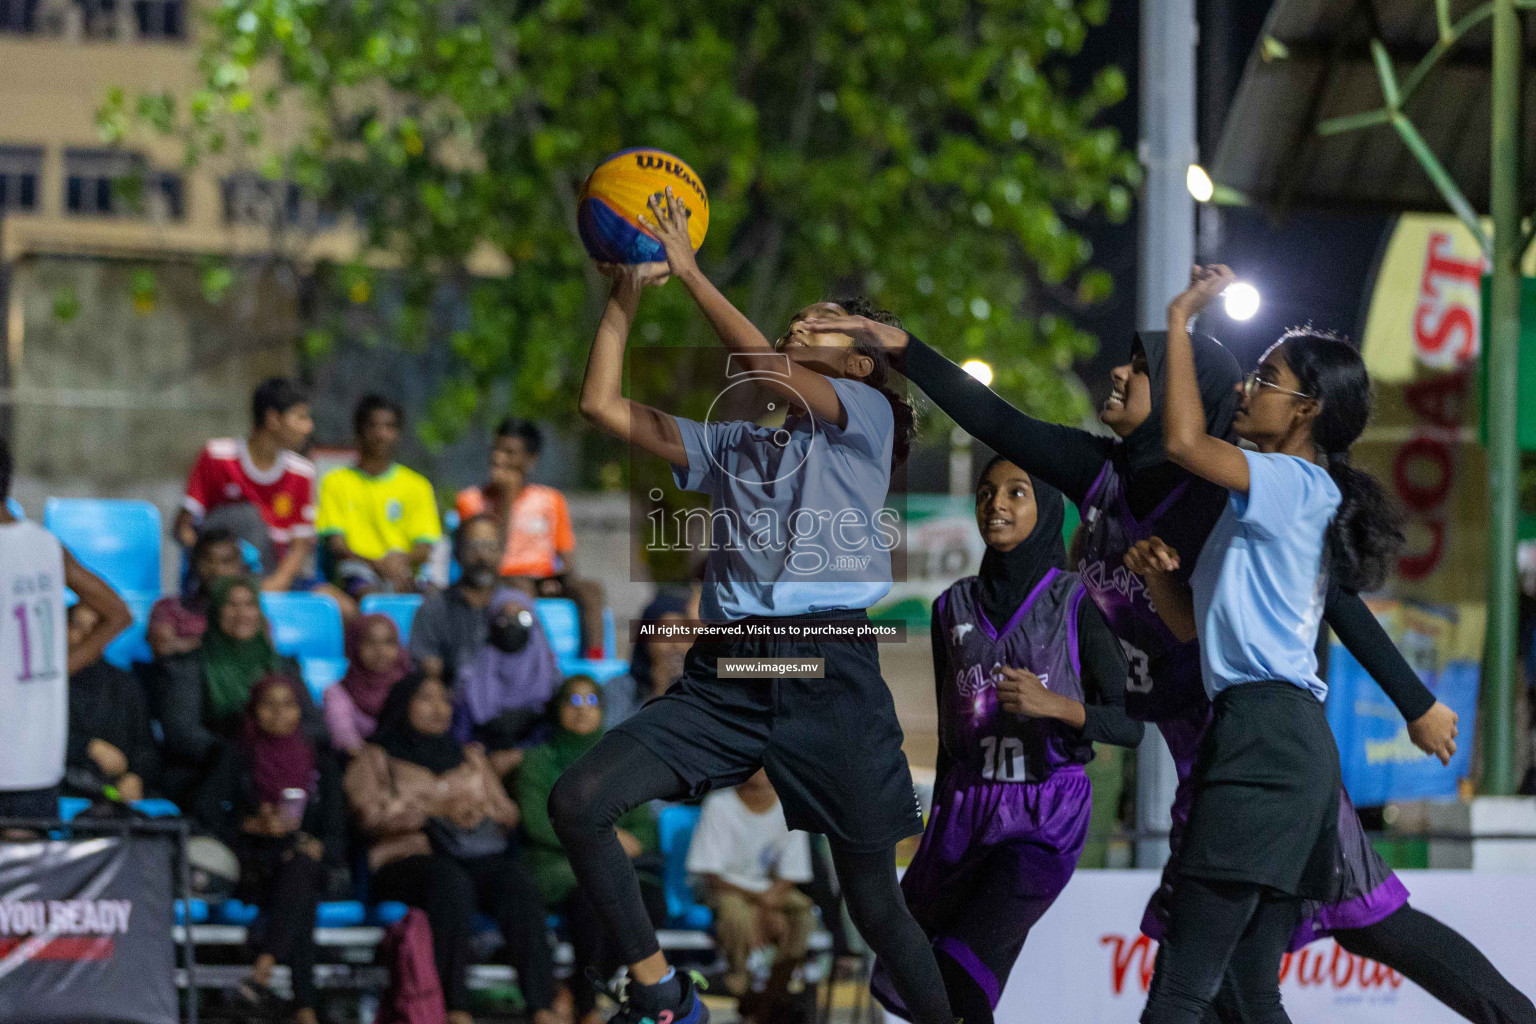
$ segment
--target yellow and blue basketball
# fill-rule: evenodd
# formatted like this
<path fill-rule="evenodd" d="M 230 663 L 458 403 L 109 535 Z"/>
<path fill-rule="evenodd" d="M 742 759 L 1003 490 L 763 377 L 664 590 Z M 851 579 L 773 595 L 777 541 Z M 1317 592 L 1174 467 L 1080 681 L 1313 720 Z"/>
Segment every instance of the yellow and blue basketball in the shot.
<path fill-rule="evenodd" d="M 685 162 L 666 152 L 648 148 L 628 149 L 607 158 L 593 171 L 582 188 L 578 206 L 579 235 L 589 254 L 599 262 L 630 264 L 666 261 L 663 246 L 640 224 L 639 215 L 648 213 L 647 200 L 671 186 L 675 196 L 689 211 L 689 236 L 695 251 L 701 246 L 708 228 L 709 208 L 707 193 L 698 175 Z"/>

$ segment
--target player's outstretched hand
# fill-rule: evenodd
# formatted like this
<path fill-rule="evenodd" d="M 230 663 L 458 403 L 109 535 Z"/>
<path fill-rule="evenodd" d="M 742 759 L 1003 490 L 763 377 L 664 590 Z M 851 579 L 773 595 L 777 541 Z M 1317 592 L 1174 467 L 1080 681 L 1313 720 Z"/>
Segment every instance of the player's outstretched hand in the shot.
<path fill-rule="evenodd" d="M 809 317 L 800 322 L 813 334 L 841 334 L 876 348 L 882 349 L 894 355 L 904 352 L 908 339 L 907 332 L 901 328 L 879 322 L 863 316 L 834 316 Z"/>
<path fill-rule="evenodd" d="M 1180 561 L 1178 552 L 1157 536 L 1136 542 L 1124 556 L 1124 565 L 1133 572 L 1143 576 L 1171 573 L 1179 569 Z"/>
<path fill-rule="evenodd" d="M 650 216 L 640 214 L 641 225 L 661 242 L 666 252 L 668 264 L 672 275 L 681 277 L 698 269 L 688 227 L 690 212 L 683 201 L 676 196 L 669 185 L 664 194 L 652 195 L 648 201 Z"/>
<path fill-rule="evenodd" d="M 1443 765 L 1448 765 L 1457 748 L 1458 724 L 1459 716 L 1443 703 L 1436 701 L 1428 711 L 1408 724 L 1408 733 L 1411 740 L 1419 749 L 1440 759 Z"/>
<path fill-rule="evenodd" d="M 665 283 L 670 277 L 671 272 L 668 264 L 664 262 L 651 262 L 636 264 L 626 264 L 599 262 L 595 265 L 599 272 L 614 281 L 616 285 L 638 288 L 648 286 L 658 286 Z"/>
<path fill-rule="evenodd" d="M 1207 266 L 1195 265 L 1191 267 L 1190 281 L 1188 287 L 1171 301 L 1168 308 L 1168 316 L 1187 320 L 1201 311 L 1219 294 L 1236 281 L 1235 273 L 1225 264 L 1214 264 Z"/>

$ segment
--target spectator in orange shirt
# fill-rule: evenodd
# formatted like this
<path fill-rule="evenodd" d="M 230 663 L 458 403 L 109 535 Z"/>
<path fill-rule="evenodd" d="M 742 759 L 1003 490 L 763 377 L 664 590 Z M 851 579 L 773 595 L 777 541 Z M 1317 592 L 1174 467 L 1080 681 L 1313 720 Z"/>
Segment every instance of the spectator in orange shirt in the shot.
<path fill-rule="evenodd" d="M 535 597 L 563 597 L 575 600 L 580 612 L 585 657 L 601 657 L 603 592 L 598 582 L 575 576 L 575 538 L 565 497 L 558 489 L 529 482 L 542 450 L 542 433 L 534 422 L 508 417 L 497 427 L 488 480 L 484 485 L 466 488 L 457 495 L 456 506 L 462 522 L 478 515 L 488 515 L 503 526 L 506 544 L 499 573 L 512 585 Z"/>

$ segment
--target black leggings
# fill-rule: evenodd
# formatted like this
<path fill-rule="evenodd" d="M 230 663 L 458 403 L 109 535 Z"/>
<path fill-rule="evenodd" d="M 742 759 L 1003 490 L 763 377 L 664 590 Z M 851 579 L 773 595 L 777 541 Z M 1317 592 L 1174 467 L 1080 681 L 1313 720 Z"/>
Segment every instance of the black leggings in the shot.
<path fill-rule="evenodd" d="M 1515 989 L 1475 946 L 1459 933 L 1432 917 L 1405 905 L 1383 920 L 1365 928 L 1335 931 L 1334 940 L 1350 953 L 1372 959 L 1399 972 L 1460 1015 L 1479 1024 L 1536 1024 L 1536 1010 L 1531 999 Z"/>
<path fill-rule="evenodd" d="M 295 849 L 290 841 L 250 838 L 238 844 L 245 879 L 239 892 L 262 910 L 262 923 L 252 942 L 253 951 L 258 955 L 268 954 L 289 968 L 295 1007 L 301 1009 L 315 1009 L 317 1005 L 314 972 L 316 953 L 314 934 L 316 910 L 326 881 L 326 871 L 321 863 Z"/>
<path fill-rule="evenodd" d="M 626 811 L 654 799 L 678 799 L 688 795 L 686 782 L 641 743 L 620 732 L 608 734 L 561 777 L 550 795 L 549 810 L 556 831 L 581 884 L 610 933 L 614 953 L 626 964 L 638 963 L 660 951 L 655 931 L 648 917 L 635 872 L 616 837 L 615 822 Z M 893 849 L 872 853 L 856 853 L 832 847 L 834 866 L 854 925 L 875 953 L 888 964 L 894 984 L 917 1024 L 953 1024 L 943 982 L 927 938 L 908 911 L 897 881 Z"/>
<path fill-rule="evenodd" d="M 1301 901 L 1251 883 L 1210 880 L 1181 876 L 1169 901 L 1169 931 L 1160 951 L 1147 1005 L 1140 1019 L 1143 1024 L 1200 1024 L 1227 980 L 1242 1009 L 1242 1019 L 1250 1024 L 1289 1024 L 1281 1003 L 1278 984 L 1280 962 L 1301 913 Z"/>
<path fill-rule="evenodd" d="M 474 912 L 481 907 L 496 921 L 507 948 L 508 960 L 518 974 L 518 984 L 530 1011 L 549 1009 L 554 1001 L 553 957 L 547 935 L 546 913 L 533 882 L 521 862 L 508 854 L 460 860 L 441 854 L 413 856 L 384 865 L 374 874 L 372 890 L 376 899 L 401 901 L 426 912 L 433 938 L 434 954 L 448 1012 L 469 1010 L 467 976 L 470 963 Z"/>

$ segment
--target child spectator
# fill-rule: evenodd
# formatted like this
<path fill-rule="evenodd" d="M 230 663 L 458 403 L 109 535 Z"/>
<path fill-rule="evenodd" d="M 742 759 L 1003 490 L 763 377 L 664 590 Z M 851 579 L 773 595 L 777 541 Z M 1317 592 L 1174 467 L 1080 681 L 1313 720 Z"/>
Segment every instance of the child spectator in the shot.
<path fill-rule="evenodd" d="M 51 533 L 34 523 L 16 519 L 8 509 L 13 461 L 8 443 L 0 437 L 0 592 L 19 599 L 11 613 L 0 617 L 0 787 L 0 817 L 54 818 L 60 785 L 65 773 L 68 739 L 68 675 L 98 660 L 111 640 L 132 622 L 130 612 L 111 587 L 79 564 Z M 96 625 L 72 648 L 68 646 L 64 601 L 66 586 L 100 615 Z"/>
<path fill-rule="evenodd" d="M 750 779 L 730 790 L 711 794 L 705 799 L 686 862 L 689 872 L 703 877 L 707 898 L 715 913 L 718 945 L 729 966 L 723 983 L 727 992 L 739 998 L 749 995 L 751 980 L 747 964 L 753 950 L 769 945 L 775 949 L 772 974 L 760 1005 L 770 1007 L 785 997 L 790 977 L 805 958 L 807 940 L 813 925 L 812 901 L 795 887 L 813 880 L 808 834 L 789 830 L 781 804 L 763 769 L 759 769 Z M 754 1015 L 746 1006 L 742 1016 Z"/>
<path fill-rule="evenodd" d="M 347 672 L 338 684 L 327 688 L 322 697 L 324 714 L 332 746 L 350 756 L 356 754 L 375 730 L 377 718 L 390 691 L 411 669 L 411 661 L 401 644 L 398 628 L 392 619 L 382 614 L 368 614 L 355 620 L 347 627 L 346 640 Z"/>
<path fill-rule="evenodd" d="M 368 593 L 414 593 L 418 571 L 428 560 L 442 532 L 432 487 L 424 477 L 394 460 L 405 417 L 398 403 L 371 393 L 360 401 L 354 414 L 354 428 L 359 450 L 357 466 L 335 469 L 321 480 L 318 531 L 324 540 L 331 581 L 356 599 Z"/>
<path fill-rule="evenodd" d="M 553 699 L 555 727 L 549 741 L 529 751 L 517 775 L 516 794 L 523 813 L 524 852 L 545 905 L 563 916 L 571 935 L 574 957 L 572 988 L 578 1024 L 600 1024 L 601 1019 L 595 1012 L 595 989 L 584 981 L 590 969 L 603 979 L 611 976 L 620 965 L 605 936 L 604 928 L 586 892 L 577 886 L 575 874 L 553 828 L 547 809 L 550 794 L 562 772 L 600 740 L 604 731 L 603 692 L 590 677 L 578 675 L 566 678 Z M 616 825 L 619 840 L 630 859 L 655 858 L 659 848 L 657 824 L 649 805 L 642 804 L 619 818 Z M 641 875 L 642 890 L 658 927 L 665 919 L 665 899 L 660 886 L 659 871 Z"/>
<path fill-rule="evenodd" d="M 316 950 L 314 938 L 315 912 L 327 887 L 328 867 L 342 864 L 345 813 L 333 768 L 302 732 L 302 685 L 287 676 L 272 674 L 256 682 L 241 721 L 238 742 L 225 747 L 212 773 L 198 790 L 193 815 L 200 825 L 235 851 L 241 865 L 238 897 L 261 908 L 265 924 L 256 933 L 253 978 L 239 990 L 244 999 L 260 1007 L 275 1002 L 269 987 L 274 966 L 281 962 L 290 968 L 296 1024 L 317 1024 L 314 973 Z"/>
<path fill-rule="evenodd" d="M 208 589 L 213 580 L 241 575 L 246 569 L 238 539 L 225 528 L 204 529 L 198 534 L 189 556 L 190 569 L 181 594 L 158 599 L 152 607 L 147 628 L 149 647 L 156 658 L 193 652 L 201 645 L 207 625 Z"/>
<path fill-rule="evenodd" d="M 565 497 L 558 489 L 530 482 L 542 448 L 542 433 L 534 422 L 508 417 L 497 428 L 488 481 L 483 486 L 467 488 L 458 495 L 456 505 L 462 521 L 478 515 L 491 515 L 496 523 L 505 527 L 505 550 L 500 565 L 500 574 L 528 595 L 540 597 L 565 597 L 574 600 L 580 609 L 584 657 L 601 658 L 603 594 L 599 583 L 575 576 L 575 538 Z"/>
<path fill-rule="evenodd" d="M 141 800 L 158 778 L 159 755 L 152 733 L 146 698 L 137 677 L 99 658 L 69 675 L 69 729 L 65 783 L 65 793 L 96 799 L 114 796 L 126 801 Z M 102 620 L 99 611 L 82 602 L 70 608 L 67 615 L 69 648 L 80 648 Z"/>
<path fill-rule="evenodd" d="M 608 681 L 604 687 L 604 726 L 612 729 L 626 720 L 648 701 L 664 692 L 683 672 L 683 661 L 691 642 L 690 637 L 674 638 L 643 638 L 635 645 L 629 671 Z M 640 620 L 642 625 L 675 625 L 688 619 L 688 597 L 661 593 L 644 608 Z"/>
<path fill-rule="evenodd" d="M 464 745 L 450 734 L 453 711 L 448 692 L 439 681 L 413 672 L 394 687 L 380 713 L 377 732 L 347 769 L 344 785 L 355 822 L 370 845 L 368 856 L 374 898 L 401 901 L 424 910 L 430 923 L 437 967 L 450 1024 L 470 1024 L 467 972 L 471 962 L 470 942 L 476 910 L 483 910 L 496 919 L 534 1024 L 562 1024 L 554 1010 L 555 982 L 544 908 L 526 868 L 510 851 L 507 833 L 518 825 L 519 813 L 478 745 Z"/>
<path fill-rule="evenodd" d="M 485 744 L 498 775 L 504 775 L 521 763 L 522 750 L 543 723 L 548 702 L 560 680 L 558 664 L 528 599 L 520 592 L 500 585 L 496 572 L 500 538 L 492 520 L 483 516 L 467 520 L 455 535 L 455 551 L 462 570 L 461 579 L 446 590 L 427 596 L 413 621 L 410 651 L 425 672 L 450 687 L 456 707 L 455 734 L 462 740 L 477 740 Z"/>
<path fill-rule="evenodd" d="M 274 650 L 258 598 L 257 584 L 247 576 L 216 580 L 210 587 L 207 633 L 200 648 L 191 654 L 173 656 L 158 664 L 162 680 L 157 711 L 164 730 L 165 769 L 163 779 L 168 795 L 175 800 L 200 781 L 217 759 L 227 741 L 236 737 L 253 687 L 263 677 L 276 673 L 297 681 L 301 676 L 297 663 Z M 324 739 L 324 725 L 305 687 L 299 686 L 299 699 L 304 712 L 306 735 L 312 740 Z"/>
<path fill-rule="evenodd" d="M 253 428 L 246 439 L 222 438 L 209 441 L 189 474 L 182 508 L 172 528 L 176 538 L 186 549 L 194 546 L 199 529 L 222 525 L 257 547 L 263 554 L 262 590 L 287 591 L 304 582 L 315 545 L 315 466 L 300 454 L 314 429 L 306 394 L 291 379 L 273 377 L 257 387 L 252 399 Z"/>

